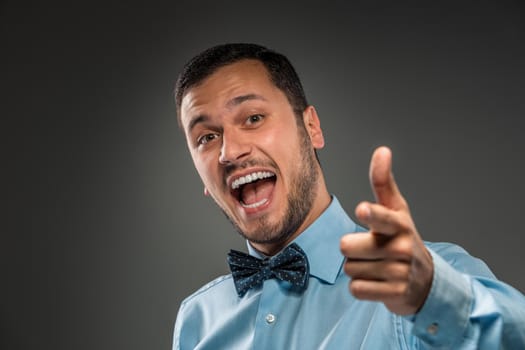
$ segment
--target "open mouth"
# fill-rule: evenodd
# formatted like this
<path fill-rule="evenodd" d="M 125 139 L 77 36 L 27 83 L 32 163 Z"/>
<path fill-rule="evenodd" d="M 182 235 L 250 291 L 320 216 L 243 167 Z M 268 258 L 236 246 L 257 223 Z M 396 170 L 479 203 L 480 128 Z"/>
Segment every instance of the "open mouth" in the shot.
<path fill-rule="evenodd" d="M 262 206 L 268 202 L 273 190 L 277 176 L 273 172 L 265 171 L 257 171 L 237 178 L 231 183 L 231 193 L 238 200 L 242 207 L 249 209 L 254 209 Z"/>

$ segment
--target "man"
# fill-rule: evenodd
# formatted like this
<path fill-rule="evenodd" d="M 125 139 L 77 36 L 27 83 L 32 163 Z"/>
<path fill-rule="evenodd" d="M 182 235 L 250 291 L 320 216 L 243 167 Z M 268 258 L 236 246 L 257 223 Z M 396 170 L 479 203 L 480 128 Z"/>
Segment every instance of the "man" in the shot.
<path fill-rule="evenodd" d="M 284 56 L 255 44 L 227 44 L 206 50 L 188 63 L 179 77 L 176 88 L 177 113 L 195 166 L 204 184 L 205 194 L 211 196 L 248 243 L 250 257 L 233 251 L 227 257 L 233 272 L 209 283 L 182 303 L 175 326 L 174 349 L 384 349 L 437 348 L 468 349 L 525 348 L 525 297 L 513 288 L 497 280 L 486 266 L 457 246 L 443 243 L 424 243 L 414 225 L 407 204 L 398 189 L 391 172 L 391 151 L 385 147 L 378 148 L 371 158 L 370 181 L 378 203 L 361 202 L 356 209 L 356 217 L 369 228 L 365 229 L 352 222 L 334 197 L 328 191 L 316 153 L 325 143 L 315 108 L 308 105 L 297 74 Z"/>

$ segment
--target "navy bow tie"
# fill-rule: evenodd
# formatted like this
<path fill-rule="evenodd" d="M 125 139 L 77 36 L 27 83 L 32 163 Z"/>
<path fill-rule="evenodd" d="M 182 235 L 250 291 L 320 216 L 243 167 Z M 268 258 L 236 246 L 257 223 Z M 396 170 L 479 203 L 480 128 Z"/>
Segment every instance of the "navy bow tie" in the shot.
<path fill-rule="evenodd" d="M 259 259 L 239 251 L 231 250 L 228 256 L 228 260 L 237 292 L 240 298 L 250 289 L 262 285 L 263 281 L 268 279 L 275 278 L 285 281 L 287 281 L 302 290 L 306 288 L 308 280 L 309 270 L 308 260 L 305 253 L 297 244 L 293 243 L 287 247 L 279 254 L 269 258 Z"/>

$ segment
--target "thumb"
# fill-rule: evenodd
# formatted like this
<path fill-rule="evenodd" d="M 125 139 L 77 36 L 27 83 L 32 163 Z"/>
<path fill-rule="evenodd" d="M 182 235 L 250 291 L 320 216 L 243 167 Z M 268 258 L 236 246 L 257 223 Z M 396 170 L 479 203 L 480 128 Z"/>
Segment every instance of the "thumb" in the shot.
<path fill-rule="evenodd" d="M 405 201 L 400 192 L 394 179 L 392 172 L 392 152 L 388 147 L 382 146 L 375 150 L 372 156 L 370 166 L 370 182 L 377 202 L 391 209 L 399 209 L 404 206 Z"/>

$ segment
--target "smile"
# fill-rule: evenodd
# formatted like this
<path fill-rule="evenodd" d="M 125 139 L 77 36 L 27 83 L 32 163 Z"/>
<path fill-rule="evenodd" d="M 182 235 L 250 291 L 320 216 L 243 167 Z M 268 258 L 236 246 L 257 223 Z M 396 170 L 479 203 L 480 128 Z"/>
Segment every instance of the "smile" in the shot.
<path fill-rule="evenodd" d="M 246 209 L 256 209 L 263 206 L 268 202 L 273 190 L 275 184 L 276 176 L 273 172 L 267 171 L 256 171 L 237 177 L 232 181 L 230 186 L 232 195 L 236 198 L 242 207 Z"/>

